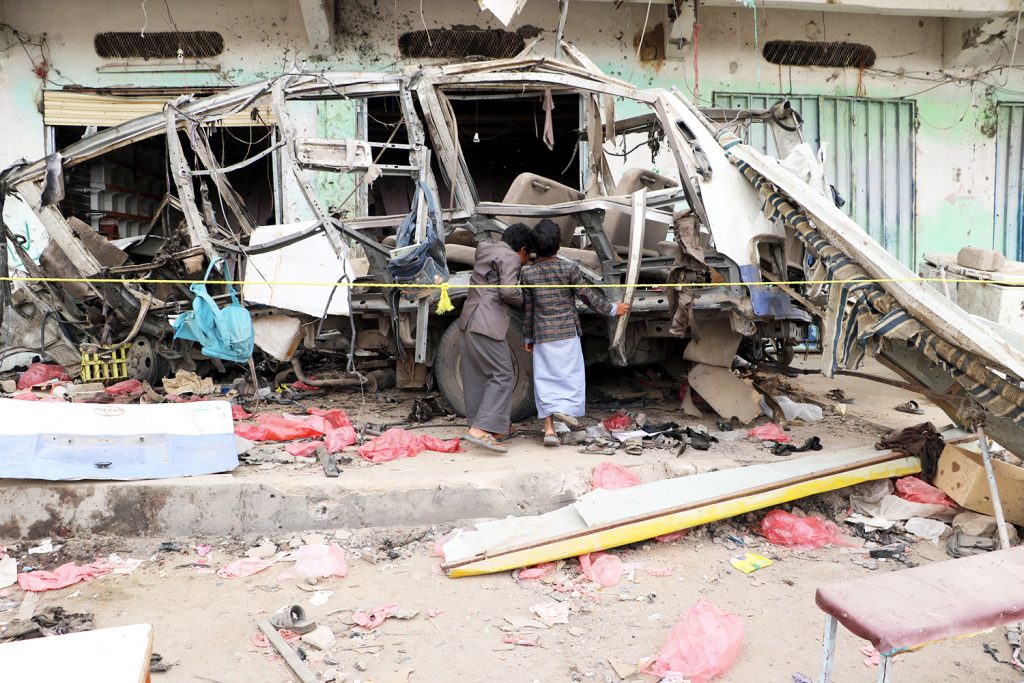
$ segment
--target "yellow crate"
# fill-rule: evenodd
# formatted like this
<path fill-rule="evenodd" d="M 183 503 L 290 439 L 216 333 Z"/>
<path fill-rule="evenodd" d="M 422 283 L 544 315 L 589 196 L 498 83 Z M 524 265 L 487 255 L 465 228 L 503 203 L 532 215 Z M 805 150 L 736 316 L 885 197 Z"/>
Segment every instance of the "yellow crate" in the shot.
<path fill-rule="evenodd" d="M 83 382 L 111 382 L 123 380 L 128 378 L 127 365 L 127 354 L 130 344 L 126 344 L 121 346 L 91 351 L 82 350 L 81 363 L 81 372 L 80 376 Z"/>

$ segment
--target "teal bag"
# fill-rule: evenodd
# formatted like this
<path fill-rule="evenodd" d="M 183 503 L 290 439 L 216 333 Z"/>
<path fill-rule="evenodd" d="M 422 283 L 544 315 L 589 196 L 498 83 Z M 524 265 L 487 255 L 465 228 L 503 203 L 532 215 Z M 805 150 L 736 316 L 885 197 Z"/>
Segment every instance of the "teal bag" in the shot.
<path fill-rule="evenodd" d="M 221 309 L 207 291 L 206 282 L 218 260 L 214 260 L 210 265 L 202 282 L 193 283 L 190 288 L 194 295 L 193 310 L 181 314 L 174 323 L 175 339 L 183 339 L 200 343 L 202 352 L 206 356 L 245 364 L 251 358 L 254 346 L 254 330 L 251 316 L 247 309 L 239 303 L 233 286 L 227 285 L 232 302 Z M 230 271 L 225 263 L 225 273 L 230 281 Z"/>

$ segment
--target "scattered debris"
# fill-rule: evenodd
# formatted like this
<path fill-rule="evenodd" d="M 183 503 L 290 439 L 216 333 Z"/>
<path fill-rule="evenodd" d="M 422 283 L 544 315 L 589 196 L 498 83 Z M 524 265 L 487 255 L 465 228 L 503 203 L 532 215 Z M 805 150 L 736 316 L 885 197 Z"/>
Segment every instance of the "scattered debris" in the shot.
<path fill-rule="evenodd" d="M 735 568 L 745 574 L 750 574 L 760 569 L 771 565 L 774 562 L 770 559 L 758 554 L 748 552 L 742 555 L 735 556 L 730 560 L 730 564 Z"/>

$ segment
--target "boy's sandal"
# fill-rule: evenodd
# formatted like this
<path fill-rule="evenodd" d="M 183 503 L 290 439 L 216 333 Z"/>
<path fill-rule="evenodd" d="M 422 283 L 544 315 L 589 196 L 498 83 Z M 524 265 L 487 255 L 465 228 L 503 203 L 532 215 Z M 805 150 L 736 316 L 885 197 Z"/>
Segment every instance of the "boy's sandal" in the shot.
<path fill-rule="evenodd" d="M 471 435 L 467 433 L 463 438 L 465 441 L 490 451 L 500 453 L 508 453 L 508 448 L 499 443 L 495 438 L 488 434 L 477 436 Z"/>
<path fill-rule="evenodd" d="M 543 440 L 543 447 L 557 447 L 561 445 L 561 443 L 557 436 L 553 434 L 545 434 Z"/>

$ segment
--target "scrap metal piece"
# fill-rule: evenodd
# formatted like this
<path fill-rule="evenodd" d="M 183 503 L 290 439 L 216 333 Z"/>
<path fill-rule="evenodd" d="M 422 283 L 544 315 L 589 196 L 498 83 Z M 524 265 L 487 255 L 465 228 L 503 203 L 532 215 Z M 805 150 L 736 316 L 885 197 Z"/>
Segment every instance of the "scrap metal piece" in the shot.
<path fill-rule="evenodd" d="M 639 275 L 641 256 L 641 247 L 644 239 L 646 207 L 646 189 L 642 188 L 632 194 L 631 200 L 632 208 L 632 213 L 630 225 L 630 238 L 627 271 L 625 281 L 626 286 L 622 294 L 622 303 L 631 304 Z M 616 363 L 622 365 L 627 365 L 628 361 L 625 351 L 625 334 L 629 319 L 629 312 L 617 318 L 610 349 L 611 356 Z"/>
<path fill-rule="evenodd" d="M 197 205 L 191 174 L 191 170 L 185 158 L 184 152 L 178 136 L 175 104 L 170 103 L 165 106 L 164 113 L 168 161 L 170 168 L 170 175 L 178 191 L 178 198 L 185 217 L 191 246 L 201 248 L 211 264 L 220 258 L 210 241 L 209 230 Z"/>

